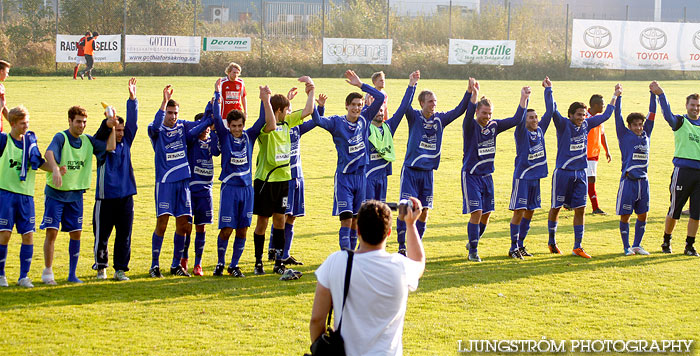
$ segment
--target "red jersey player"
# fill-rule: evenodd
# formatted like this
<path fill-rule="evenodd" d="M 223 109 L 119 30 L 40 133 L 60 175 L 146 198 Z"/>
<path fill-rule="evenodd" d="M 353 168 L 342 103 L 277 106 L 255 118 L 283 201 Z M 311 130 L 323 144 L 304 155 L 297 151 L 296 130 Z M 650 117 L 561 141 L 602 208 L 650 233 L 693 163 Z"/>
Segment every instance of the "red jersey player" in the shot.
<path fill-rule="evenodd" d="M 223 104 L 221 107 L 221 117 L 225 118 L 229 111 L 236 109 L 240 110 L 247 114 L 247 103 L 245 86 L 243 80 L 238 77 L 241 72 L 241 67 L 237 63 L 231 62 L 227 67 L 225 71 L 227 77 L 222 79 L 220 85 L 221 85 L 220 92 L 223 100 Z"/>

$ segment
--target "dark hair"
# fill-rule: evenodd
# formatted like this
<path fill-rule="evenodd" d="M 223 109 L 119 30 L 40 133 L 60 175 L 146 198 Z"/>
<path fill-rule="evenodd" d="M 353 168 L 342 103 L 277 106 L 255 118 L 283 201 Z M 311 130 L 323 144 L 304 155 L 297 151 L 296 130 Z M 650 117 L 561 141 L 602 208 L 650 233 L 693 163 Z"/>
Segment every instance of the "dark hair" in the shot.
<path fill-rule="evenodd" d="M 275 113 L 279 110 L 281 110 L 289 106 L 290 102 L 287 97 L 281 94 L 276 94 L 272 96 L 271 95 L 270 101 L 272 108 Z"/>
<path fill-rule="evenodd" d="M 535 112 L 535 109 L 529 108 L 528 108 L 526 112 L 526 113 Z"/>
<path fill-rule="evenodd" d="M 575 114 L 578 109 L 587 109 L 586 105 L 582 102 L 573 102 L 569 107 L 568 112 L 568 116 L 571 116 Z"/>
<path fill-rule="evenodd" d="M 597 104 L 603 105 L 604 103 L 603 96 L 599 94 L 596 94 L 592 95 L 589 101 L 589 104 L 591 107 Z"/>
<path fill-rule="evenodd" d="M 11 67 L 11 64 L 8 62 L 4 60 L 0 60 L 0 70 L 3 70 L 7 68 Z"/>
<path fill-rule="evenodd" d="M 99 36 L 99 33 L 96 31 L 95 30 L 92 34 L 92 36 L 93 38 Z"/>
<path fill-rule="evenodd" d="M 90 31 L 87 31 L 85 34 L 85 36 L 89 36 L 88 37 L 92 35 Z"/>
<path fill-rule="evenodd" d="M 424 103 L 428 95 L 432 95 L 435 96 L 433 92 L 429 90 L 424 90 L 420 92 L 418 97 L 419 103 Z"/>
<path fill-rule="evenodd" d="M 204 113 L 199 113 L 195 115 L 194 120 L 194 121 L 198 121 L 202 119 L 204 117 Z"/>
<path fill-rule="evenodd" d="M 349 106 L 355 98 L 356 99 L 363 99 L 363 95 L 357 92 L 351 92 L 351 93 L 347 95 L 346 100 L 345 99 L 346 106 Z"/>
<path fill-rule="evenodd" d="M 639 120 L 643 121 L 647 118 L 641 113 L 637 112 L 633 112 L 628 115 L 626 119 L 628 125 L 632 124 L 635 121 Z"/>
<path fill-rule="evenodd" d="M 73 121 L 74 120 L 76 115 L 78 115 L 86 117 L 88 116 L 86 110 L 83 108 L 79 106 L 72 106 L 68 111 L 68 116 L 71 121 Z"/>
<path fill-rule="evenodd" d="M 390 231 L 392 223 L 391 212 L 389 208 L 386 204 L 376 200 L 368 200 L 362 204 L 361 208 L 359 209 L 357 221 L 359 235 L 361 235 L 363 241 L 371 245 L 377 245 L 383 242 L 386 238 Z"/>
<path fill-rule="evenodd" d="M 477 110 L 482 106 L 486 106 L 491 107 L 492 105 L 490 100 L 484 96 L 483 95 L 479 101 L 478 100 L 477 106 Z"/>
<path fill-rule="evenodd" d="M 686 99 L 686 105 L 688 105 L 688 104 L 691 99 L 694 100 L 700 100 L 700 95 L 698 93 L 694 93 L 689 95 L 688 95 Z M 1 66 L 0 69 L 2 69 Z"/>
<path fill-rule="evenodd" d="M 179 107 L 179 103 L 173 99 L 169 99 L 166 105 L 166 107 Z"/>
<path fill-rule="evenodd" d="M 116 116 L 118 123 L 124 125 L 125 123 L 125 119 L 124 121 L 123 117 L 119 116 Z"/>
<path fill-rule="evenodd" d="M 242 122 L 245 126 L 246 116 L 246 114 L 240 110 L 235 109 L 233 110 L 232 110 L 227 114 L 226 119 L 227 123 L 230 125 L 232 121 L 242 120 Z"/>

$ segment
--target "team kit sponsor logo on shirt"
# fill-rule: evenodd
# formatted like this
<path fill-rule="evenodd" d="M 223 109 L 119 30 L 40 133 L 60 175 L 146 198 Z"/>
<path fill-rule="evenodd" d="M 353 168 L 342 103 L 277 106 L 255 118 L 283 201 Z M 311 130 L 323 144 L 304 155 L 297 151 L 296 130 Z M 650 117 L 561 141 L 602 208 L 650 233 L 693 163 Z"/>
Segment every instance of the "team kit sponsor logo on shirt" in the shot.
<path fill-rule="evenodd" d="M 185 151 L 177 151 L 179 152 L 167 153 L 166 156 L 166 160 L 169 161 L 175 160 L 182 159 L 186 157 L 186 155 Z"/>

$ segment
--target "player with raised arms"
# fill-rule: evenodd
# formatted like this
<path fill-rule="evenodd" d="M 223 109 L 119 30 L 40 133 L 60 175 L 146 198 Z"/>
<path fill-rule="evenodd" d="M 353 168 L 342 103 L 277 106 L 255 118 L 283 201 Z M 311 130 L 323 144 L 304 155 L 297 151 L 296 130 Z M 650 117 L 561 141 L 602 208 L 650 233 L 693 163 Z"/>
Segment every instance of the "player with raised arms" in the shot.
<path fill-rule="evenodd" d="M 651 91 L 658 96 L 664 117 L 673 130 L 675 146 L 673 162 L 674 168 L 670 185 L 670 197 L 671 203 L 665 221 L 662 249 L 663 253 L 671 253 L 671 243 L 672 233 L 681 215 L 683 206 L 690 199 L 690 215 L 687 227 L 686 244 L 684 254 L 691 256 L 699 256 L 694 247 L 695 238 L 697 233 L 700 216 L 700 139 L 700 120 L 698 116 L 700 112 L 700 95 L 696 93 L 688 95 L 686 99 L 686 115 L 674 115 L 663 90 L 655 80 L 650 85 Z"/>
<path fill-rule="evenodd" d="M 656 95 L 652 92 L 650 98 L 649 111 L 646 117 L 641 113 L 635 112 L 629 114 L 626 119 L 628 127 L 625 127 L 621 112 L 621 97 L 618 98 L 615 107 L 615 123 L 622 162 L 621 175 L 617 198 L 616 214 L 620 216 L 620 222 L 619 227 L 625 255 L 650 255 L 647 251 L 640 246 L 645 230 L 650 198 L 649 193 L 649 183 L 647 173 L 649 163 L 650 137 L 653 129 L 656 109 Z M 635 226 L 634 240 L 631 248 L 629 242 L 629 223 L 630 217 L 633 212 L 637 214 Z"/>
<path fill-rule="evenodd" d="M 548 107 L 540 121 L 535 109 L 527 109 L 525 119 L 517 125 L 514 134 L 516 146 L 515 168 L 513 174 L 512 192 L 509 207 L 514 212 L 510 224 L 511 244 L 509 254 L 510 258 L 520 259 L 533 256 L 525 248 L 524 241 L 529 230 L 534 210 L 541 208 L 540 180 L 548 175 L 546 150 L 544 136 L 551 121 L 552 113 L 552 108 Z M 545 89 L 552 86 L 547 76 L 541 84 Z"/>
<path fill-rule="evenodd" d="M 558 148 L 556 162 L 556 167 L 553 173 L 552 184 L 551 207 L 548 218 L 549 239 L 548 244 L 550 253 L 561 254 L 556 242 L 556 234 L 560 209 L 565 203 L 574 209 L 573 227 L 574 231 L 574 246 L 571 254 L 585 258 L 592 258 L 589 254 L 585 252 L 581 245 L 584 234 L 584 216 L 587 197 L 587 179 L 585 170 L 587 166 L 587 138 L 590 130 L 606 121 L 613 113 L 616 100 L 622 93 L 621 85 L 616 85 L 614 94 L 610 103 L 602 114 L 586 118 L 586 105 L 581 102 L 573 102 L 568 109 L 568 119 L 563 117 L 556 109 L 556 104 L 553 99 L 551 82 L 544 92 L 546 107 L 553 108 L 552 113 L 557 133 Z"/>
<path fill-rule="evenodd" d="M 195 237 L 194 241 L 195 261 L 192 273 L 197 276 L 204 276 L 201 264 L 206 238 L 205 225 L 213 223 L 213 202 L 212 193 L 214 173 L 214 167 L 213 156 L 219 156 L 220 152 L 217 136 L 210 133 L 210 125 L 198 136 L 189 136 L 187 140 L 187 152 L 191 175 L 189 184 L 192 203 L 192 223 L 195 228 Z M 184 270 L 188 271 L 189 249 L 192 228 L 190 227 L 185 237 L 184 249 L 180 264 Z M 195 122 L 202 120 L 208 120 L 212 124 L 212 110 L 211 103 L 207 103 L 205 112 L 195 115 Z"/>
<path fill-rule="evenodd" d="M 369 129 L 369 162 L 365 174 L 367 183 L 366 192 L 366 200 L 378 200 L 386 203 L 386 197 L 388 185 L 387 181 L 389 175 L 392 175 L 392 163 L 396 157 L 396 152 L 394 144 L 393 137 L 401 121 L 412 102 L 415 92 L 417 83 L 420 78 L 420 71 L 414 71 L 409 78 L 409 84 L 399 107 L 392 117 L 387 119 L 384 115 L 387 111 L 383 109 L 379 111 L 371 122 Z M 372 99 L 368 100 L 371 104 Z"/>
<path fill-rule="evenodd" d="M 410 108 L 405 112 L 409 127 L 407 147 L 400 179 L 400 199 L 407 199 L 414 196 L 422 202 L 422 212 L 416 223 L 420 239 L 424 236 L 428 215 L 428 210 L 433 208 L 433 172 L 438 169 L 440 163 L 442 140 L 444 128 L 465 113 L 471 94 L 468 88 L 460 102 L 453 110 L 445 112 L 436 112 L 437 104 L 437 97 L 431 90 L 424 90 L 419 93 L 418 98 L 421 110 Z M 405 236 L 406 226 L 404 221 L 397 217 L 397 241 L 399 245 L 399 253 L 405 254 Z"/>
<path fill-rule="evenodd" d="M 163 241 L 170 215 L 175 216 L 176 222 L 173 257 L 169 273 L 180 276 L 191 276 L 180 266 L 182 254 L 184 250 L 185 236 L 191 228 L 189 220 L 192 215 L 191 200 L 189 185 L 191 175 L 187 152 L 187 138 L 199 136 L 211 123 L 206 120 L 201 120 L 197 122 L 178 120 L 179 104 L 172 99 L 173 89 L 168 84 L 163 90 L 163 98 L 160 108 L 156 114 L 153 122 L 148 125 L 148 132 L 155 154 L 155 199 L 157 222 L 152 238 L 152 263 L 148 274 L 154 278 L 161 278 L 159 259 Z"/>
<path fill-rule="evenodd" d="M 4 203 L 0 204 L 0 287 L 8 287 L 8 282 L 5 273 L 5 266 L 12 230 L 15 226 L 22 239 L 22 243 L 19 251 L 20 271 L 18 285 L 27 288 L 32 288 L 33 284 L 28 276 L 33 256 L 33 237 L 35 226 L 34 194 L 36 169 L 41 169 L 48 172 L 55 172 L 58 177 L 65 171 L 43 159 L 39 150 L 35 134 L 28 130 L 30 117 L 26 108 L 21 105 L 8 111 L 8 119 L 11 129 L 9 134 L 0 133 L 0 189 L 0 200 Z M 3 100 L 0 96 L 0 106 L 4 106 Z"/>
<path fill-rule="evenodd" d="M 255 255 L 256 262 L 254 271 L 256 275 L 264 274 L 262 259 L 264 248 L 265 235 L 270 217 L 272 217 L 273 233 L 273 244 L 275 251 L 275 264 L 272 272 L 279 274 L 285 274 L 286 268 L 281 260 L 285 243 L 285 214 L 287 210 L 287 200 L 291 175 L 290 159 L 291 151 L 291 142 L 290 129 L 303 123 L 303 119 L 313 112 L 314 93 L 315 87 L 310 77 L 302 76 L 298 80 L 306 85 L 307 100 L 304 109 L 288 113 L 290 103 L 287 97 L 281 94 L 271 95 L 269 87 L 261 88 L 261 117 L 266 118 L 266 122 L 257 139 L 259 148 L 256 165 L 256 170 L 254 182 L 254 207 L 253 213 L 258 216 L 254 233 Z M 275 120 L 268 120 L 271 116 Z"/>
<path fill-rule="evenodd" d="M 365 168 L 369 162 L 368 151 L 369 118 L 374 118 L 380 110 L 384 100 L 384 95 L 373 87 L 363 83 L 354 71 L 348 69 L 345 73 L 346 83 L 359 88 L 373 97 L 374 101 L 367 110 L 363 111 L 363 95 L 357 92 L 352 92 L 345 98 L 346 115 L 313 118 L 319 126 L 326 130 L 332 135 L 337 153 L 337 165 L 334 180 L 334 197 L 333 216 L 339 216 L 341 226 L 339 230 L 339 248 L 355 249 L 357 241 L 357 214 L 365 197 L 366 182 Z"/>
<path fill-rule="evenodd" d="M 44 252 L 45 268 L 42 274 L 42 280 L 45 284 L 56 285 L 52 268 L 53 262 L 55 241 L 57 237 L 59 224 L 63 232 L 68 232 L 70 237 L 69 248 L 69 269 L 68 282 L 83 283 L 76 275 L 77 264 L 79 259 L 83 212 L 83 194 L 91 186 L 92 162 L 93 153 L 101 160 L 107 151 L 113 151 L 116 146 L 116 135 L 113 129 L 106 142 L 96 139 L 89 135 L 83 134 L 87 121 L 87 113 L 85 109 L 79 106 L 73 106 L 68 111 L 68 117 L 69 129 L 60 132 L 55 135 L 46 152 L 45 157 L 51 167 L 58 166 L 65 167 L 65 174 L 54 169 L 47 173 L 45 192 L 45 210 L 40 228 L 46 230 L 46 236 L 44 244 Z M 113 116 L 106 124 L 110 129 L 117 125 L 117 119 Z"/>
<path fill-rule="evenodd" d="M 530 92 L 530 87 L 522 87 L 519 105 L 513 117 L 499 120 L 492 119 L 493 104 L 485 96 L 477 100 L 480 87 L 479 82 L 473 78 L 469 78 L 471 99 L 468 105 L 463 124 L 463 164 L 461 172 L 461 176 L 463 199 L 463 214 L 471 214 L 467 229 L 468 235 L 467 250 L 468 248 L 468 261 L 481 262 L 478 252 L 478 242 L 488 224 L 490 213 L 494 211 L 495 202 L 493 177 L 497 135 L 523 122 L 525 118 Z"/>

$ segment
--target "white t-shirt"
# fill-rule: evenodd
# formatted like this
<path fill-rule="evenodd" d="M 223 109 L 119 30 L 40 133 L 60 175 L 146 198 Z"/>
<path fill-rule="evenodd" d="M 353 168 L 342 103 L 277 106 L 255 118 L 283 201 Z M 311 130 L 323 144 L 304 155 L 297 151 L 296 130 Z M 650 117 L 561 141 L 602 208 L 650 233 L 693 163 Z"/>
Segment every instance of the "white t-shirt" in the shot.
<path fill-rule="evenodd" d="M 342 316 L 341 334 L 345 342 L 346 355 L 402 355 L 402 335 L 408 292 L 416 290 L 423 265 L 398 254 L 389 254 L 384 249 L 363 253 L 355 253 L 353 262 L 349 292 Z M 334 313 L 334 328 L 337 328 L 341 313 L 346 265 L 348 253 L 344 251 L 337 251 L 329 256 L 315 272 L 318 282 L 331 291 Z"/>

